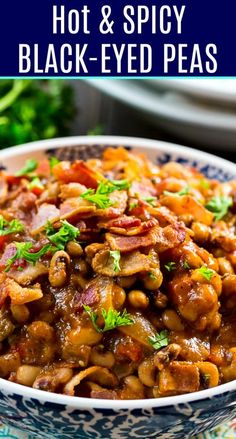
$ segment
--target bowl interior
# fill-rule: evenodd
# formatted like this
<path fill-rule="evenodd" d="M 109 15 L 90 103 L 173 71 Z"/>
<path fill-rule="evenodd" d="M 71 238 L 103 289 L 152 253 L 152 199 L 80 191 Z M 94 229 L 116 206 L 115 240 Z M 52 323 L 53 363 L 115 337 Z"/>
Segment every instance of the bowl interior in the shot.
<path fill-rule="evenodd" d="M 145 139 L 110 136 L 81 136 L 35 142 L 7 149 L 0 152 L 0 168 L 12 173 L 22 167 L 26 159 L 33 158 L 40 160 L 46 157 L 55 156 L 61 160 L 71 160 L 80 159 L 85 160 L 92 157 L 100 157 L 105 149 L 109 146 L 118 147 L 122 145 L 127 149 L 141 153 L 145 153 L 151 160 L 158 164 L 163 164 L 170 161 L 174 161 L 191 166 L 199 170 L 208 178 L 219 179 L 221 182 L 236 178 L 236 168 L 234 164 L 213 155 L 181 146 L 164 142 Z M 200 391 L 195 393 L 155 399 L 128 401 L 109 401 L 109 408 L 118 409 L 127 408 L 131 409 L 140 408 L 160 407 L 186 403 L 210 398 L 236 390 L 236 380 L 214 388 Z M 0 378 L 0 390 L 43 401 L 53 402 L 59 404 L 69 405 L 73 407 L 92 408 L 98 408 L 107 409 L 108 407 L 106 400 L 93 400 L 89 398 L 81 398 L 51 393 L 22 386 Z"/>

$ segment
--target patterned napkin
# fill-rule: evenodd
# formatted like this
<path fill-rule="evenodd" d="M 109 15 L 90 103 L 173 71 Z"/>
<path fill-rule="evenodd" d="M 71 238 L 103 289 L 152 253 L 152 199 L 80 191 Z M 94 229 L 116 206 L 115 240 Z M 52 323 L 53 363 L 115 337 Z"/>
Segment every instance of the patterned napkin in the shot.
<path fill-rule="evenodd" d="M 224 424 L 210 432 L 205 433 L 199 435 L 192 439 L 236 439 L 236 418 L 235 420 L 228 424 Z M 5 425 L 0 425 L 0 438 L 9 439 L 35 439 L 35 436 L 22 432 L 11 427 L 9 427 Z"/>

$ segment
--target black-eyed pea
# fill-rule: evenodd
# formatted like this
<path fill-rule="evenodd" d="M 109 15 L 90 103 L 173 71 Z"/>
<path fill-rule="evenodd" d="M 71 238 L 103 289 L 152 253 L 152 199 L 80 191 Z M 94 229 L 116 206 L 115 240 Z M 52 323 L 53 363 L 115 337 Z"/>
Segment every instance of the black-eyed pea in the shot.
<path fill-rule="evenodd" d="M 70 256 L 75 257 L 81 256 L 83 254 L 83 250 L 81 246 L 78 242 L 73 241 L 69 241 L 67 244 L 66 249 L 67 252 Z"/>
<path fill-rule="evenodd" d="M 99 349 L 99 347 L 93 347 L 90 354 L 90 362 L 95 365 L 99 366 L 106 367 L 109 369 L 110 369 L 114 366 L 115 362 L 115 358 L 113 353 L 109 351 L 104 351 L 103 349 Z"/>
<path fill-rule="evenodd" d="M 117 282 L 120 287 L 125 288 L 131 288 L 134 284 L 136 282 L 137 278 L 135 275 L 130 275 L 132 276 L 121 277 L 117 277 Z"/>
<path fill-rule="evenodd" d="M 184 326 L 179 316 L 176 312 L 175 310 L 170 309 L 166 309 L 162 314 L 162 320 L 166 328 L 172 331 L 182 331 L 184 330 Z"/>
<path fill-rule="evenodd" d="M 199 371 L 203 379 L 204 387 L 206 387 L 208 388 L 217 386 L 219 383 L 219 372 L 217 366 L 212 363 L 208 362 L 197 362 L 196 365 L 199 369 Z"/>
<path fill-rule="evenodd" d="M 194 239 L 196 242 L 203 243 L 207 241 L 210 237 L 211 231 L 210 227 L 200 222 L 193 222 L 191 226 L 191 228 L 194 233 Z"/>
<path fill-rule="evenodd" d="M 234 274 L 234 270 L 232 265 L 230 261 L 227 258 L 223 257 L 219 257 L 218 260 L 219 268 L 219 272 L 221 275 L 230 274 Z"/>
<path fill-rule="evenodd" d="M 16 372 L 16 380 L 18 384 L 21 384 L 27 386 L 32 386 L 36 378 L 39 374 L 41 370 L 41 368 L 36 366 L 27 365 L 23 365 L 19 367 Z"/>
<path fill-rule="evenodd" d="M 133 290 L 128 293 L 128 298 L 130 305 L 134 307 L 135 308 L 141 309 L 145 309 L 147 308 L 149 304 L 149 300 L 145 293 L 140 290 Z"/>
<path fill-rule="evenodd" d="M 158 289 L 161 285 L 163 280 L 163 276 L 162 273 L 158 267 L 157 269 L 153 269 L 148 272 L 144 275 L 142 279 L 144 287 L 149 290 L 154 290 Z"/>
<path fill-rule="evenodd" d="M 33 321 L 28 327 L 28 332 L 30 336 L 36 339 L 41 339 L 46 341 L 49 342 L 53 340 L 55 335 L 54 330 L 49 324 L 43 321 Z"/>
<path fill-rule="evenodd" d="M 148 387 L 152 387 L 156 385 L 157 375 L 157 370 L 154 364 L 153 357 L 146 359 L 139 365 L 138 371 L 138 375 L 140 380 L 144 385 Z"/>
<path fill-rule="evenodd" d="M 125 386 L 126 386 L 130 389 L 131 393 L 138 394 L 143 394 L 144 390 L 144 388 L 143 384 L 140 380 L 139 378 L 134 375 L 131 375 L 124 378 L 124 382 Z"/>
<path fill-rule="evenodd" d="M 15 321 L 19 323 L 25 323 L 29 318 L 30 313 L 26 305 L 11 305 L 10 308 L 12 315 Z"/>
<path fill-rule="evenodd" d="M 61 250 L 55 253 L 52 258 L 50 263 L 49 272 L 49 281 L 52 287 L 62 287 L 66 283 L 68 275 L 68 269 L 70 262 L 70 257 L 65 251 Z"/>
<path fill-rule="evenodd" d="M 67 341 L 73 345 L 77 345 L 79 346 L 84 345 L 91 346 L 95 345 L 100 342 L 102 338 L 102 334 L 97 332 L 94 327 L 78 327 L 75 329 L 73 329 L 68 332 L 66 337 Z"/>
<path fill-rule="evenodd" d="M 209 268 L 204 266 L 199 269 L 192 270 L 191 277 L 192 280 L 201 284 L 208 284 L 212 285 L 216 292 L 218 296 L 221 294 L 222 288 L 222 282 L 221 277 L 218 273 L 213 270 L 209 269 Z M 205 274 L 204 272 L 205 269 Z"/>
<path fill-rule="evenodd" d="M 222 291 L 225 296 L 230 296 L 235 294 L 236 288 L 236 274 L 228 274 L 227 276 L 226 274 L 222 281 Z"/>
<path fill-rule="evenodd" d="M 87 274 L 89 270 L 89 266 L 87 262 L 85 261 L 86 260 L 80 259 L 76 261 L 75 268 L 76 272 L 78 272 L 83 275 L 86 275 Z"/>
<path fill-rule="evenodd" d="M 194 218 L 194 216 L 193 215 L 189 213 L 186 213 L 179 216 L 179 218 L 180 221 L 183 221 L 186 226 L 190 226 Z"/>
<path fill-rule="evenodd" d="M 166 295 L 160 291 L 156 291 L 153 296 L 154 298 L 154 303 L 156 307 L 162 309 L 166 308 L 166 307 L 168 303 L 168 299 L 167 295 Z"/>
<path fill-rule="evenodd" d="M 115 309 L 119 309 L 123 306 L 126 299 L 126 295 L 125 290 L 121 287 L 117 285 L 114 285 L 113 290 L 113 304 Z"/>

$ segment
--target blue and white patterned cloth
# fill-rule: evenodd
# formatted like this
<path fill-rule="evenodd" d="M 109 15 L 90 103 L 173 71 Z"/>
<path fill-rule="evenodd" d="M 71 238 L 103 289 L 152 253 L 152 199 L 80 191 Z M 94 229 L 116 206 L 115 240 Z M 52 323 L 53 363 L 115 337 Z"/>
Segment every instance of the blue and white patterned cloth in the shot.
<path fill-rule="evenodd" d="M 223 425 L 215 429 L 211 432 L 207 432 L 199 435 L 192 439 L 236 439 L 236 420 L 232 422 L 227 424 L 223 424 Z M 0 438 L 9 439 L 35 439 L 38 437 L 33 435 L 25 433 L 5 425 L 0 425 Z"/>

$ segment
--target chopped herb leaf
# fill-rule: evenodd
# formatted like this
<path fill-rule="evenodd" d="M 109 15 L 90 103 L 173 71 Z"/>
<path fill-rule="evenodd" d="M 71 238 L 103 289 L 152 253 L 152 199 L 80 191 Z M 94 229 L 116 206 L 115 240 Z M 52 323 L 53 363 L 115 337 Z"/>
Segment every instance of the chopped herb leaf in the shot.
<path fill-rule="evenodd" d="M 148 203 L 153 207 L 155 207 L 156 204 L 156 200 L 157 201 L 155 197 L 142 197 L 142 200 L 146 201 Z"/>
<path fill-rule="evenodd" d="M 115 272 L 119 272 L 121 268 L 120 267 L 120 257 L 121 259 L 120 251 L 116 250 L 118 251 L 114 250 L 116 251 L 111 251 L 109 252 L 111 257 L 112 257 L 114 261 L 113 263 L 113 267 Z"/>
<path fill-rule="evenodd" d="M 130 187 L 130 183 L 127 182 L 127 180 L 108 180 L 100 183 L 96 191 L 96 193 L 94 189 L 88 189 L 87 191 L 80 195 L 80 197 L 84 199 L 97 205 L 99 208 L 104 209 L 111 206 L 113 204 L 111 200 L 109 199 L 108 195 L 116 190 L 122 190 L 127 189 Z"/>
<path fill-rule="evenodd" d="M 182 190 L 178 192 L 174 192 L 164 191 L 163 194 L 168 196 L 172 195 L 170 196 L 181 196 L 189 194 L 189 191 L 190 189 L 188 185 L 186 186 L 182 189 Z"/>
<path fill-rule="evenodd" d="M 210 187 L 210 183 L 205 179 L 201 179 L 200 182 L 200 187 L 204 189 L 209 189 Z"/>
<path fill-rule="evenodd" d="M 83 305 L 84 309 L 89 315 L 92 322 L 97 332 L 105 332 L 113 329 L 117 327 L 130 325 L 134 323 L 132 317 L 128 314 L 126 310 L 125 310 L 121 313 L 113 309 L 110 309 L 107 311 L 104 309 L 101 310 L 102 316 L 104 320 L 104 326 L 105 327 L 101 328 L 97 325 L 97 322 L 98 316 L 96 312 L 92 311 L 90 307 L 86 305 Z"/>
<path fill-rule="evenodd" d="M 148 275 L 149 276 L 151 280 L 156 280 L 157 278 L 155 274 L 151 272 L 149 272 Z"/>
<path fill-rule="evenodd" d="M 129 210 L 131 210 L 137 207 L 138 207 L 138 202 L 133 202 L 135 203 L 131 203 L 129 207 Z"/>
<path fill-rule="evenodd" d="M 38 177 L 34 177 L 30 183 L 28 183 L 28 188 L 31 190 L 35 188 L 38 188 L 43 190 L 44 188 L 43 184 L 42 183 Z"/>
<path fill-rule="evenodd" d="M 228 212 L 229 208 L 233 205 L 233 201 L 231 197 L 223 196 L 216 196 L 211 199 L 205 206 L 207 209 L 215 214 L 215 220 L 218 221 L 224 217 Z"/>
<path fill-rule="evenodd" d="M 24 167 L 18 171 L 16 172 L 15 176 L 20 177 L 20 176 L 24 176 L 31 173 L 32 172 L 37 168 L 38 164 L 38 162 L 34 159 L 30 159 L 28 160 L 27 160 Z"/>
<path fill-rule="evenodd" d="M 112 204 L 111 200 L 110 200 L 106 194 L 104 194 L 96 192 L 92 189 L 88 189 L 87 191 L 80 195 L 80 197 L 84 199 L 97 205 L 97 207 L 101 208 L 102 209 L 106 209 L 106 208 L 111 206 Z"/>
<path fill-rule="evenodd" d="M 198 271 L 203 277 L 209 281 L 210 281 L 213 275 L 214 275 L 214 271 L 213 270 L 206 267 L 207 266 L 203 266 L 199 268 Z"/>
<path fill-rule="evenodd" d="M 123 179 L 124 180 L 109 180 L 109 184 L 111 184 L 115 189 L 113 190 L 122 190 L 129 189 L 131 185 L 127 180 Z"/>
<path fill-rule="evenodd" d="M 174 262 L 169 262 L 163 266 L 167 269 L 166 270 L 170 272 L 176 269 L 176 263 Z"/>
<path fill-rule="evenodd" d="M 23 259 L 27 262 L 33 264 L 33 265 L 52 248 L 51 244 L 47 244 L 43 247 L 37 252 L 31 252 L 28 250 L 32 249 L 32 243 L 30 242 L 14 242 L 14 244 L 16 248 L 16 252 L 12 257 L 7 260 L 6 268 L 5 271 L 7 272 L 10 270 L 11 266 L 15 261 L 19 259 Z"/>
<path fill-rule="evenodd" d="M 60 162 L 56 157 L 52 156 L 49 158 L 50 169 L 52 170 L 52 168 Z"/>
<path fill-rule="evenodd" d="M 0 236 L 4 236 L 15 233 L 19 233 L 23 231 L 24 231 L 24 225 L 17 219 L 15 219 L 9 222 L 4 219 L 2 215 L 0 215 Z"/>
<path fill-rule="evenodd" d="M 164 347 L 168 346 L 169 342 L 168 335 L 168 331 L 166 330 L 162 330 L 154 336 L 153 337 L 149 337 L 149 342 L 153 347 L 154 349 L 158 350 Z"/>
<path fill-rule="evenodd" d="M 46 233 L 47 237 L 58 249 L 63 250 L 65 249 L 66 244 L 70 241 L 74 241 L 80 233 L 80 230 L 65 220 L 63 222 L 62 220 L 62 225 L 58 231 L 52 226 L 50 222 L 47 223 L 46 229 Z"/>
<path fill-rule="evenodd" d="M 183 262 L 183 267 L 186 269 L 190 269 L 190 266 L 186 260 Z"/>

